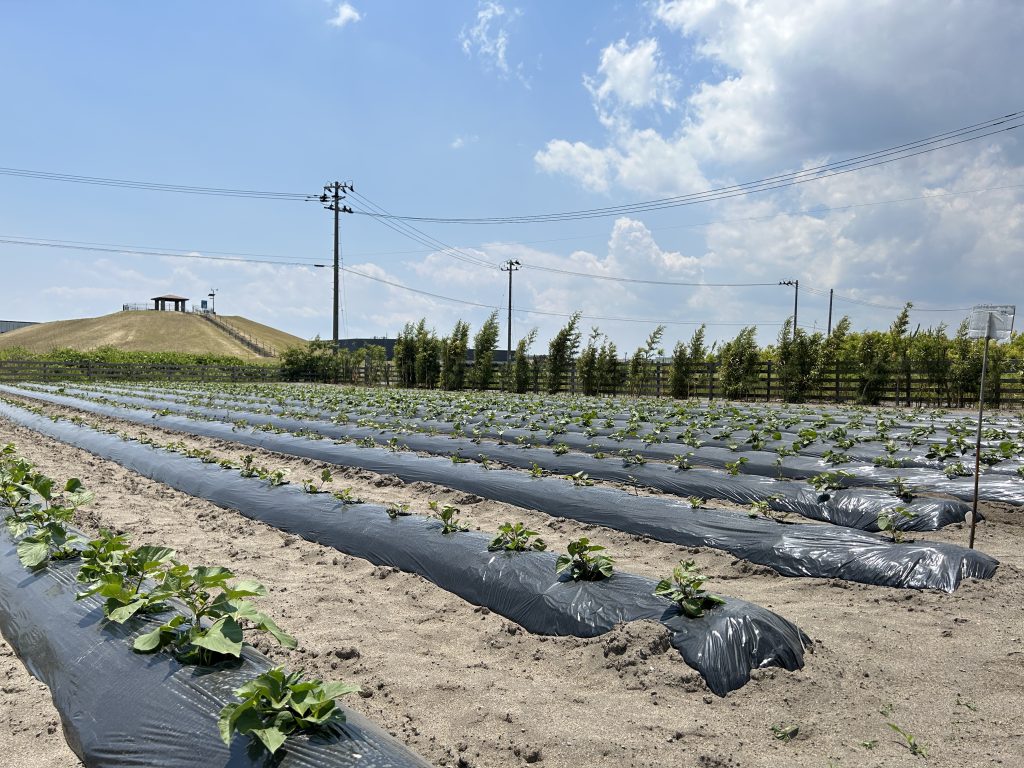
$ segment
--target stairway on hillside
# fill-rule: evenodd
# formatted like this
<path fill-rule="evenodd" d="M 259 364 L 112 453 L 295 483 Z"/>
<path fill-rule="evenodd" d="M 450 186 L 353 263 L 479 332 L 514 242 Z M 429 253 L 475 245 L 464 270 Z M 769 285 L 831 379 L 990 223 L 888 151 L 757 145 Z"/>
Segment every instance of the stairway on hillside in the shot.
<path fill-rule="evenodd" d="M 232 337 L 252 352 L 262 357 L 277 357 L 277 351 L 273 346 L 266 344 L 230 324 L 211 312 L 195 312 L 201 317 L 205 319 Z"/>

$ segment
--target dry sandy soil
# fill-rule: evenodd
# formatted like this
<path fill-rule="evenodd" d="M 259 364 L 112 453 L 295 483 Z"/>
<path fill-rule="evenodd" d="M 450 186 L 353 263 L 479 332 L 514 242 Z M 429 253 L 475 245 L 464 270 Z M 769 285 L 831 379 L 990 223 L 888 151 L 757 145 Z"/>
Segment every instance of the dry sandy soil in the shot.
<path fill-rule="evenodd" d="M 966 582 L 955 594 L 907 591 L 825 580 L 785 578 L 716 550 L 685 548 L 570 521 L 424 484 L 408 485 L 363 471 L 343 471 L 334 483 L 369 501 L 404 501 L 423 514 L 430 498 L 456 504 L 472 525 L 488 532 L 507 520 L 523 520 L 558 550 L 582 533 L 608 547 L 621 569 L 660 579 L 682 557 L 693 557 L 709 576 L 711 590 L 766 605 L 800 626 L 814 640 L 802 671 L 766 670 L 725 699 L 714 696 L 674 650 L 667 650 L 661 625 L 639 622 L 595 639 L 541 637 L 455 597 L 417 576 L 379 567 L 272 529 L 0 419 L 0 443 L 11 441 L 44 472 L 60 479 L 78 475 L 97 497 L 77 522 L 87 533 L 106 527 L 129 533 L 135 542 L 171 545 L 189 563 L 230 564 L 240 576 L 259 579 L 271 588 L 260 604 L 301 641 L 297 652 L 263 647 L 272 657 L 328 678 L 358 682 L 365 693 L 345 703 L 369 716 L 433 763 L 446 766 L 578 766 L 816 766 L 1018 766 L 1024 764 L 1024 724 L 1020 720 L 1024 677 L 1024 602 L 1022 510 L 987 504 L 988 521 L 979 527 L 978 547 L 1002 560 L 994 580 Z M 78 765 L 64 742 L 46 688 L 31 678 L 5 645 L 0 648 L 0 765 Z M 254 453 L 258 464 L 289 470 L 294 482 L 318 474 L 322 465 L 215 440 L 183 438 L 227 458 Z M 86 420 L 169 442 L 182 435 L 83 414 Z M 887 723 L 900 724 L 928 749 L 926 760 L 912 755 Z M 954 526 L 925 538 L 964 543 L 965 526 Z M 787 743 L 774 738 L 771 727 L 798 725 L 799 735 Z M 31 754 L 36 761 L 3 762 L 11 755 Z"/>

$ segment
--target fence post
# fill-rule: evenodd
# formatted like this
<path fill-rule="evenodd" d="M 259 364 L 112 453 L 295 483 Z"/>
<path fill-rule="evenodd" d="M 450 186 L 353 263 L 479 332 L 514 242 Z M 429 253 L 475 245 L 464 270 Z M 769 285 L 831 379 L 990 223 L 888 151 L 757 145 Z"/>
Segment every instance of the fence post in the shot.
<path fill-rule="evenodd" d="M 772 361 L 768 359 L 766 369 L 767 367 L 766 392 L 766 402 L 771 401 L 771 390 L 772 368 Z"/>
<path fill-rule="evenodd" d="M 662 395 L 662 364 L 660 360 L 656 364 L 656 396 L 660 398 Z"/>
<path fill-rule="evenodd" d="M 708 400 L 711 401 L 714 399 L 714 369 L 715 363 L 713 362 L 706 363 L 707 370 L 708 392 Z"/>

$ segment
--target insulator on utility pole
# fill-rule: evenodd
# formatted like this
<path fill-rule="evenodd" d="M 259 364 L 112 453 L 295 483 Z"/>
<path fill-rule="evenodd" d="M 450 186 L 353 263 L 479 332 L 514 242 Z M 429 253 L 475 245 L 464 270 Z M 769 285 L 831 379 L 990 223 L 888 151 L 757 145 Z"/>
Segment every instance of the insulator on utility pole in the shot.
<path fill-rule="evenodd" d="M 334 228 L 333 253 L 333 328 L 332 333 L 333 345 L 332 349 L 336 354 L 339 344 L 339 309 L 340 305 L 339 290 L 340 258 L 339 213 L 353 213 L 351 208 L 341 204 L 341 200 L 345 199 L 345 192 L 355 191 L 352 184 L 335 181 L 324 185 L 324 193 L 318 198 L 325 208 L 334 212 L 333 222 Z"/>

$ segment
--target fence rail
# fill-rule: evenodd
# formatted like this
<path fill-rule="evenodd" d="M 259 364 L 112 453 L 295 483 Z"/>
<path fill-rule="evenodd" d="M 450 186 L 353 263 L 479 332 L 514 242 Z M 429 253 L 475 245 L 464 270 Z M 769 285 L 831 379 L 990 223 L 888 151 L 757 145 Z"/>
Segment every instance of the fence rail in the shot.
<path fill-rule="evenodd" d="M 186 365 L 145 363 L 122 363 L 83 361 L 0 360 L 0 381 L 59 381 L 114 380 L 206 381 L 217 382 L 279 381 L 281 377 L 280 367 L 274 366 Z"/>

